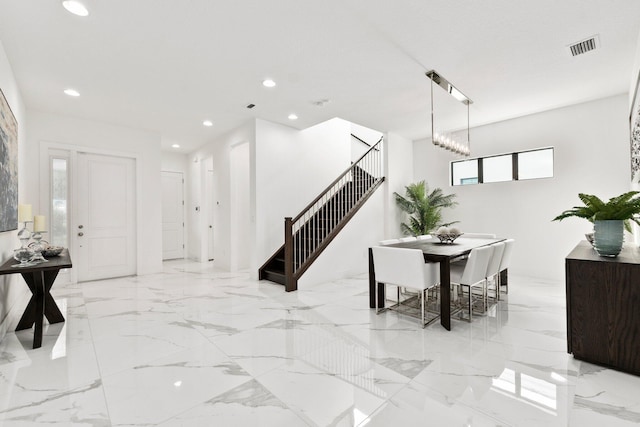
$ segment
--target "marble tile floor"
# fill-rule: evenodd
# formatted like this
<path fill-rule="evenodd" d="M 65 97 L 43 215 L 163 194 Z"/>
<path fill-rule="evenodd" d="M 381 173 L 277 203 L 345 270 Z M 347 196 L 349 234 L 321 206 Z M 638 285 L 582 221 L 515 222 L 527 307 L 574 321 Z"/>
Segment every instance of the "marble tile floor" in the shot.
<path fill-rule="evenodd" d="M 331 282 L 286 294 L 281 286 L 249 279 L 249 275 L 216 271 L 211 265 L 172 260 L 161 274 L 55 286 L 52 293 L 66 318 L 66 323 L 46 326 L 42 349 L 31 350 L 32 332 L 8 333 L 0 342 L 0 426 L 380 426 L 628 426 L 640 424 L 640 378 L 578 361 L 566 353 L 564 285 L 511 276 L 510 294 L 486 315 L 473 317 L 475 322 L 453 321 L 453 331 L 447 332 L 437 322 L 422 330 L 416 320 L 390 311 L 377 315 L 368 306 L 367 276 Z"/>

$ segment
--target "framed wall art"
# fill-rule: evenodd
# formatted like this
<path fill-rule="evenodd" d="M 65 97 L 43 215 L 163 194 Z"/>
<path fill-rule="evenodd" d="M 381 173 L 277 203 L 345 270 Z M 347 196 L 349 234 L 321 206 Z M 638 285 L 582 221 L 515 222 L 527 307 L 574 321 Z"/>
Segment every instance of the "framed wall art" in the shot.
<path fill-rule="evenodd" d="M 633 100 L 630 113 L 630 145 L 631 167 L 631 180 L 632 182 L 640 180 L 640 102 L 640 73 L 639 73 L 633 94 Z"/>
<path fill-rule="evenodd" d="M 18 217 L 17 213 L 18 201 L 18 132 L 16 120 L 6 99 L 0 88 L 0 232 L 16 230 L 18 225 Z"/>

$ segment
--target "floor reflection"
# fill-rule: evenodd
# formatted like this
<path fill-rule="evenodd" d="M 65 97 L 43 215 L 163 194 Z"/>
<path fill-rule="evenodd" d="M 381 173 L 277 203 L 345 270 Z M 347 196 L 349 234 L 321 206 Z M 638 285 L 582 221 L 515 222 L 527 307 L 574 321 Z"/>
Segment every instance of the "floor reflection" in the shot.
<path fill-rule="evenodd" d="M 209 264 L 181 261 L 165 263 L 164 273 L 55 287 L 52 292 L 67 321 L 45 327 L 42 348 L 32 349 L 32 330 L 7 334 L 0 342 L 0 425 L 159 425 L 164 427 L 200 425 L 375 426 L 402 425 L 428 425 L 483 427 L 507 426 L 636 425 L 640 422 L 640 378 L 575 361 L 567 352 L 563 284 L 511 277 L 509 295 L 470 323 L 454 318 L 450 333 L 435 323 L 423 329 L 414 318 L 390 310 L 379 315 L 369 308 L 367 276 L 322 284 L 287 294 L 279 285 L 250 280 L 249 274 L 218 271 Z"/>

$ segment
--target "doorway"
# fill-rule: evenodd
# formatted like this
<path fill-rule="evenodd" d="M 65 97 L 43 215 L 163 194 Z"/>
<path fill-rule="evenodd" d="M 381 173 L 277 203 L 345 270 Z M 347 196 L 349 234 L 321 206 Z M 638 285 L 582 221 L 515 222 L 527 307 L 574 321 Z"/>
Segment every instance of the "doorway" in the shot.
<path fill-rule="evenodd" d="M 215 215 L 215 211 L 217 204 L 215 200 L 214 190 L 215 184 L 215 177 L 213 169 L 208 163 L 213 163 L 207 161 L 206 182 L 205 188 L 206 194 L 206 200 L 207 210 L 206 214 L 207 230 L 207 234 L 208 238 L 207 243 L 207 255 L 206 259 L 209 261 L 213 261 L 215 257 L 214 255 L 215 245 L 215 230 L 214 225 Z"/>
<path fill-rule="evenodd" d="M 40 167 L 45 173 L 40 173 L 40 212 L 46 216 L 49 233 L 45 238 L 51 244 L 69 248 L 75 267 L 58 275 L 72 283 L 137 274 L 138 263 L 137 255 L 136 200 L 136 158 L 104 153 L 89 153 L 82 147 L 44 142 L 40 151 Z"/>
<path fill-rule="evenodd" d="M 117 157 L 106 155 L 77 153 L 77 194 L 75 206 L 76 220 L 71 233 L 76 238 L 78 282 L 132 275 L 136 274 L 135 183 L 135 160 L 131 158 Z"/>
<path fill-rule="evenodd" d="M 182 172 L 176 172 L 162 171 L 162 228 L 163 260 L 176 259 L 184 258 L 184 178 Z"/>

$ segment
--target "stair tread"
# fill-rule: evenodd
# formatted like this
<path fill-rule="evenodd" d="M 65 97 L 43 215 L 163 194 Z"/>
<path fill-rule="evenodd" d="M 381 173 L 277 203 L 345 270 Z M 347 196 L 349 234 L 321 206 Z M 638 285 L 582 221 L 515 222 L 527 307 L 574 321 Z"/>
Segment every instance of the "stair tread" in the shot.
<path fill-rule="evenodd" d="M 276 270 L 265 270 L 265 273 L 267 273 L 271 275 L 282 276 L 284 277 L 284 271 L 281 272 Z"/>
<path fill-rule="evenodd" d="M 284 285 L 285 283 L 285 276 L 283 273 L 279 273 L 267 270 L 265 270 L 264 273 L 264 279 L 280 284 Z"/>

